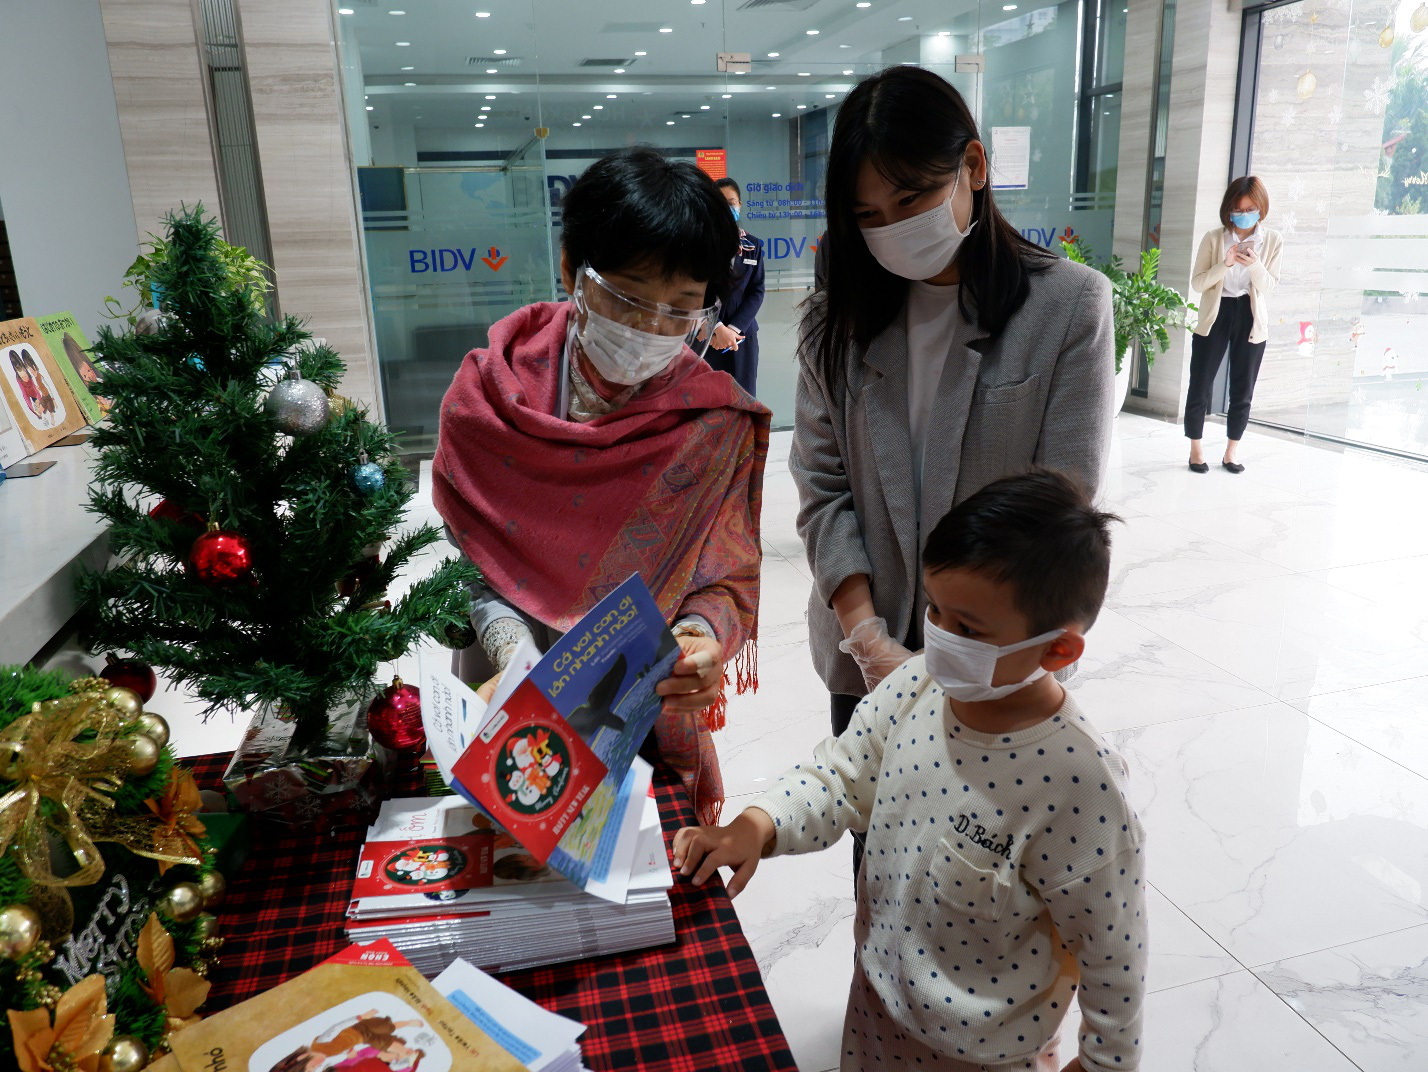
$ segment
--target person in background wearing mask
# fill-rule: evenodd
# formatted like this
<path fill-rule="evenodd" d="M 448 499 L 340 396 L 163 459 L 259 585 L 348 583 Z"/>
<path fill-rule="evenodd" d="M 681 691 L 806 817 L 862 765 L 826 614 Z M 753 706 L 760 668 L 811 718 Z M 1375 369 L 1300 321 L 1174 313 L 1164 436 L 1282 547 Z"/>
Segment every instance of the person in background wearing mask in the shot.
<path fill-rule="evenodd" d="M 717 370 L 729 373 L 751 396 L 756 394 L 758 363 L 757 313 L 763 302 L 765 291 L 765 271 L 762 243 L 740 227 L 738 252 L 733 261 L 733 281 L 728 300 L 721 313 L 721 323 L 715 329 L 705 360 Z M 738 182 L 725 176 L 716 183 L 726 200 L 735 221 L 740 219 L 742 205 Z"/>
<path fill-rule="evenodd" d="M 487 345 L 468 353 L 442 403 L 439 440 L 432 471 L 434 500 L 451 538 L 482 573 L 470 617 L 478 642 L 457 656 L 462 680 L 483 681 L 486 698 L 523 639 L 533 638 L 543 651 L 631 572 L 639 572 L 672 626 L 684 655 L 657 690 L 665 699 L 654 733 L 660 759 L 680 774 L 703 821 L 714 821 L 724 795 L 711 733 L 723 723 L 725 666 L 740 692 L 751 685 L 761 563 L 759 521 L 770 412 L 700 359 L 726 292 L 739 231 L 715 184 L 691 163 L 670 161 L 652 147 L 640 146 L 610 154 L 584 171 L 563 202 L 562 278 L 571 302 L 530 304 L 491 326 Z"/>
<path fill-rule="evenodd" d="M 833 731 L 842 734 L 859 700 L 921 645 L 925 601 L 917 560 L 926 535 L 947 509 L 998 478 L 1041 465 L 1072 473 L 1094 496 L 1103 473 L 1111 432 L 1114 341 L 1109 281 L 1099 273 L 1056 257 L 1023 239 L 997 210 L 988 183 L 988 156 L 963 97 L 943 79 L 925 69 L 899 65 L 868 78 L 851 91 L 836 119 L 826 177 L 828 270 L 826 288 L 809 298 L 801 329 L 793 443 L 789 465 L 802 501 L 798 521 L 815 582 L 808 611 L 814 665 L 830 691 Z"/>
<path fill-rule="evenodd" d="M 1066 1071 L 1139 1068 L 1148 947 L 1142 828 L 1126 795 L 1126 766 L 1052 674 L 1078 660 L 1107 590 L 1112 516 L 1097 511 L 1073 480 L 1043 470 L 997 481 L 950 510 L 928 537 L 920 581 L 926 588 L 926 651 L 895 671 L 858 706 L 847 731 L 818 745 L 811 760 L 792 768 L 725 827 L 683 828 L 674 839 L 674 865 L 700 885 L 722 865 L 735 869 L 729 893 L 744 889 L 764 856 L 819 851 L 850 831 L 867 831 L 867 855 L 857 887 L 854 972 L 840 1050 L 844 1071 L 917 1068 L 950 1072 L 1058 1072 L 1057 1031 L 1079 991 L 1080 1051 Z"/>
<path fill-rule="evenodd" d="M 1282 236 L 1262 225 L 1269 212 L 1268 191 L 1260 179 L 1249 175 L 1231 181 L 1219 207 L 1221 224 L 1205 234 L 1198 249 L 1190 286 L 1202 294 L 1199 317 L 1192 341 L 1191 366 L 1184 420 L 1185 435 L 1190 441 L 1189 470 L 1200 474 L 1209 471 L 1201 449 L 1205 416 L 1212 406 L 1213 385 L 1222 360 L 1228 350 L 1230 399 L 1226 423 L 1227 441 L 1221 467 L 1237 475 L 1246 468 L 1238 460 L 1239 446 L 1247 427 L 1251 403 L 1266 344 L 1269 313 L 1266 296 L 1279 282 Z"/>

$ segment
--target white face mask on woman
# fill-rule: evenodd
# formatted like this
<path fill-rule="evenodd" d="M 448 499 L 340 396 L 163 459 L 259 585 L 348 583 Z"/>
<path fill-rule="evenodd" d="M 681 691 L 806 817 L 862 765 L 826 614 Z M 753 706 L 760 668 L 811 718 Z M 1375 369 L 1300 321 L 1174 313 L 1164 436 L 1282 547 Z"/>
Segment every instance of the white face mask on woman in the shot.
<path fill-rule="evenodd" d="M 902 221 L 884 226 L 862 229 L 861 233 L 871 253 L 888 271 L 910 280 L 923 280 L 937 275 L 951 263 L 963 241 L 974 227 L 976 221 L 970 221 L 965 230 L 958 230 L 951 206 L 960 182 L 961 172 L 960 168 L 951 195 L 932 209 Z"/>
<path fill-rule="evenodd" d="M 685 337 L 663 335 L 641 331 L 604 316 L 592 310 L 586 310 L 584 327 L 577 335 L 582 351 L 600 377 L 612 384 L 631 386 L 645 382 L 660 374 L 678 357 L 685 347 Z"/>
<path fill-rule="evenodd" d="M 1065 629 L 1056 629 L 1019 643 L 1000 647 L 951 633 L 933 624 L 929 615 L 924 622 L 925 657 L 928 673 L 950 698 L 965 702 L 981 702 L 999 699 L 1017 692 L 1046 675 L 1048 671 L 1039 666 L 1030 675 L 1019 682 L 998 686 L 992 684 L 997 662 L 1003 656 L 1055 640 L 1064 633 Z"/>

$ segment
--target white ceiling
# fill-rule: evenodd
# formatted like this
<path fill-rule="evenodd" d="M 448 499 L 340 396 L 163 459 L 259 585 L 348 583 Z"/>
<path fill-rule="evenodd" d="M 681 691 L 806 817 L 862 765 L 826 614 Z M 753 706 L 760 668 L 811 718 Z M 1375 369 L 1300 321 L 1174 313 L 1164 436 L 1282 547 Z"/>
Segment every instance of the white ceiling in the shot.
<path fill-rule="evenodd" d="M 947 32 L 961 39 L 947 43 L 948 50 L 967 47 L 965 34 L 1053 4 L 1055 0 L 1017 0 L 1016 16 L 1003 11 L 1009 0 L 872 0 L 868 8 L 856 8 L 856 0 L 642 0 L 338 0 L 360 45 L 363 75 L 374 121 L 410 122 L 419 128 L 472 128 L 473 118 L 484 120 L 492 132 L 538 125 L 635 128 L 675 126 L 689 129 L 693 143 L 723 138 L 714 128 L 739 119 L 798 114 L 837 102 L 858 79 L 887 65 L 883 54 L 916 55 L 916 41 Z M 747 76 L 721 75 L 715 68 L 719 51 L 750 52 L 755 60 Z M 624 60 L 623 76 L 611 66 L 581 66 L 588 58 Z M 470 56 L 492 61 L 471 66 Z"/>

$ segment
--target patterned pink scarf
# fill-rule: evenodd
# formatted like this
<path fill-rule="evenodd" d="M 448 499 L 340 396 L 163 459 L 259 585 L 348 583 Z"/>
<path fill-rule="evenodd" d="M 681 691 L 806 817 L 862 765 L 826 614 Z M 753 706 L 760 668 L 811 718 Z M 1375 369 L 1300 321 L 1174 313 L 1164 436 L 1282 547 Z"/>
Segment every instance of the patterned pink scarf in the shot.
<path fill-rule="evenodd" d="M 433 468 L 434 502 L 462 549 L 501 598 L 554 629 L 564 631 L 633 572 L 641 575 L 668 620 L 697 613 L 714 625 L 739 693 L 756 686 L 756 632 L 761 554 L 759 519 L 769 424 L 768 410 L 688 351 L 629 403 L 609 415 L 582 424 L 556 417 L 559 369 L 570 305 L 543 303 L 522 308 L 491 327 L 488 347 L 469 352 L 443 401 L 439 443 Z M 722 696 L 701 718 L 660 719 L 656 728 L 662 757 L 681 774 L 703 822 L 714 822 L 724 795 L 710 730 L 722 727 L 726 698 Z"/>

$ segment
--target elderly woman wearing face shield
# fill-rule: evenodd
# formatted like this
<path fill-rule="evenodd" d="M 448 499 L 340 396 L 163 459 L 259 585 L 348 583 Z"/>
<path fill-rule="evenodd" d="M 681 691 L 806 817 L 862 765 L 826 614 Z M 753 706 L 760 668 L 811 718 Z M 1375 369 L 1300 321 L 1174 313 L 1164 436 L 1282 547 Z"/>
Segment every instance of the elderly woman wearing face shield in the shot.
<path fill-rule="evenodd" d="M 483 572 L 471 612 L 478 643 L 461 654 L 462 679 L 493 682 L 527 636 L 544 649 L 630 573 L 640 574 L 673 627 L 684 655 L 658 689 L 665 703 L 654 734 L 661 759 L 680 774 L 701 816 L 717 815 L 723 792 L 711 732 L 722 724 L 726 679 L 741 691 L 755 682 L 754 650 L 761 558 L 758 524 L 770 413 L 702 360 L 740 236 L 723 198 L 711 180 L 690 163 L 669 161 L 652 148 L 638 147 L 611 154 L 586 170 L 564 199 L 561 271 L 571 302 L 528 305 L 492 326 L 487 346 L 468 353 L 443 401 L 439 443 L 433 467 L 434 498 L 451 538 Z"/>

